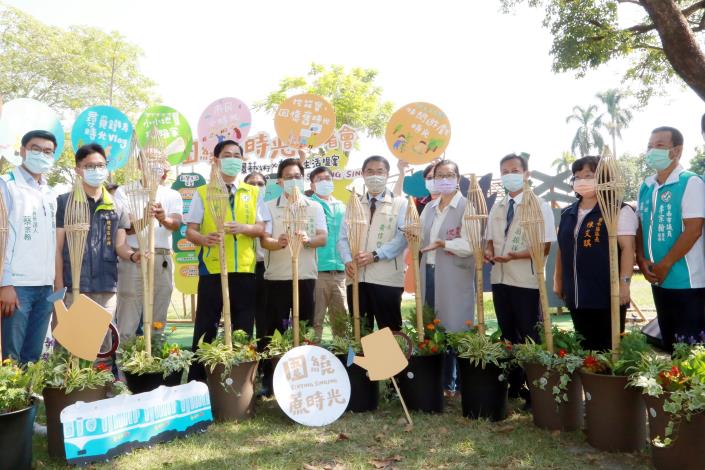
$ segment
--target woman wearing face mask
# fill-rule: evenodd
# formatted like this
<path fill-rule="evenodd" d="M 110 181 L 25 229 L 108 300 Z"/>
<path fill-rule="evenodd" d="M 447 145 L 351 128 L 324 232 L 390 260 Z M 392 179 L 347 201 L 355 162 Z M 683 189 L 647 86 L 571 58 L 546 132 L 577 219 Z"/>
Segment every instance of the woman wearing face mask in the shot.
<path fill-rule="evenodd" d="M 423 233 L 423 243 L 421 263 L 421 282 L 424 304 L 434 309 L 437 317 L 448 332 L 458 332 L 466 329 L 466 321 L 474 321 L 474 264 L 470 247 L 464 235 L 463 217 L 467 200 L 460 192 L 458 187 L 460 176 L 457 164 L 449 160 L 444 160 L 437 164 L 433 172 L 434 178 L 434 190 L 438 192 L 439 197 L 429 202 L 421 215 L 421 221 Z M 445 360 L 445 388 L 448 393 L 454 393 L 456 389 L 456 356 L 450 351 Z"/>
<path fill-rule="evenodd" d="M 576 160 L 572 166 L 574 188 L 579 200 L 564 209 L 561 215 L 558 234 L 558 250 L 554 275 L 554 292 L 563 299 L 569 308 L 576 332 L 583 336 L 583 347 L 588 350 L 607 350 L 611 348 L 611 324 L 608 232 L 597 200 L 595 173 L 599 158 L 588 156 Z M 624 330 L 625 313 L 630 301 L 630 282 L 633 270 L 635 251 L 635 238 L 638 227 L 637 216 L 632 208 L 624 203 L 619 215 L 618 232 L 620 276 L 619 280 L 620 294 L 620 333 Z"/>

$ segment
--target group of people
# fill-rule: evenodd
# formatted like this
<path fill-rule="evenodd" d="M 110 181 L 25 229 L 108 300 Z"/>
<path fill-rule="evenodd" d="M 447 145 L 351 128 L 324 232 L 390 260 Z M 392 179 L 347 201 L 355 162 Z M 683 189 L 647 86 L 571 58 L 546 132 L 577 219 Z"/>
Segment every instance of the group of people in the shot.
<path fill-rule="evenodd" d="M 266 176 L 255 172 L 242 178 L 243 148 L 229 139 L 215 145 L 212 163 L 226 184 L 229 198 L 224 241 L 232 326 L 258 338 L 261 349 L 276 330 L 284 331 L 290 321 L 293 287 L 287 227 L 289 205 L 295 192 L 310 195 L 299 200 L 305 228 L 299 233 L 302 245 L 298 263 L 299 318 L 311 325 L 320 339 L 326 313 L 335 333 L 340 336 L 352 306 L 351 280 L 354 269 L 358 269 L 360 313 L 365 327 L 402 329 L 401 303 L 404 288 L 406 240 L 404 230 L 408 199 L 401 194 L 401 176 L 393 191 L 388 188 L 389 160 L 377 155 L 366 159 L 361 168 L 366 189 L 360 200 L 368 226 L 359 251 L 352 253 L 345 220 L 345 205 L 333 197 L 333 173 L 324 166 L 309 173 L 307 190 L 302 162 L 292 157 L 279 163 L 276 176 L 282 195 L 265 203 Z M 705 184 L 701 177 L 682 168 L 683 135 L 675 128 L 659 126 L 650 136 L 644 163 L 655 173 L 642 183 L 635 208 L 625 203 L 620 211 L 618 227 L 621 328 L 630 299 L 630 285 L 635 261 L 651 285 L 664 347 L 670 350 L 676 341 L 701 341 L 705 334 L 705 247 L 702 240 L 705 217 Z M 3 354 L 24 362 L 35 361 L 40 355 L 52 307 L 46 300 L 53 290 L 72 285 L 64 222 L 68 194 L 53 198 L 44 176 L 53 164 L 56 139 L 47 131 L 32 131 L 22 138 L 22 164 L 13 170 L 2 187 L 9 212 L 9 233 L 0 296 Z M 595 174 L 600 157 L 587 156 L 572 164 L 572 184 L 578 200 L 562 210 L 557 230 L 551 206 L 541 199 L 546 252 L 557 242 L 554 290 L 565 302 L 587 350 L 610 349 L 610 295 L 608 231 L 597 200 Z M 122 338 L 134 336 L 140 327 L 142 285 L 139 264 L 143 259 L 126 213 L 124 187 L 111 196 L 104 186 L 107 176 L 105 152 L 96 144 L 85 145 L 76 152 L 76 169 L 89 200 L 91 218 L 80 283 L 81 291 L 114 313 Z M 428 166 L 423 173 L 430 197 L 417 202 L 422 227 L 420 296 L 448 331 L 462 331 L 474 320 L 475 293 L 473 253 L 466 238 L 463 220 L 467 200 L 460 192 L 461 173 L 455 161 L 443 160 Z M 496 316 L 504 339 L 514 343 L 538 339 L 542 317 L 536 272 L 544 268 L 533 264 L 520 225 L 524 186 L 530 175 L 527 158 L 512 153 L 500 159 L 499 168 L 506 195 L 492 206 L 487 219 L 484 261 L 491 264 L 491 283 Z M 199 281 L 193 347 L 216 338 L 223 304 L 220 284 L 219 233 L 208 203 L 206 186 L 198 188 L 184 217 L 187 239 L 197 247 Z M 154 321 L 164 325 L 172 290 L 171 233 L 182 225 L 182 202 L 177 192 L 161 185 L 151 213 L 157 221 Z M 455 390 L 455 358 L 451 350 L 444 361 L 446 390 Z M 510 376 L 510 395 L 521 396 L 527 394 L 521 369 Z M 271 393 L 271 365 L 264 364 L 263 393 Z M 205 380 L 204 368 L 196 364 L 189 370 L 189 380 Z"/>

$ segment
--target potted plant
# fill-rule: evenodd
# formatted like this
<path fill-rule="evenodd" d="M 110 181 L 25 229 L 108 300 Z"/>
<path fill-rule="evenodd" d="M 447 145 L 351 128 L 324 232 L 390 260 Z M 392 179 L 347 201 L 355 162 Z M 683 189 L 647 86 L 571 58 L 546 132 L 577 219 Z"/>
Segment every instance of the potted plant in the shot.
<path fill-rule="evenodd" d="M 531 397 L 531 407 L 534 424 L 538 427 L 551 430 L 574 431 L 582 428 L 584 410 L 581 384 L 578 370 L 583 363 L 580 345 L 580 335 L 572 331 L 561 330 L 554 326 L 552 330 L 555 353 L 548 352 L 544 342 L 538 344 L 529 339 L 526 343 L 513 345 L 516 361 L 525 369 Z"/>
<path fill-rule="evenodd" d="M 611 352 L 590 352 L 585 355 L 580 373 L 585 397 L 587 440 L 594 447 L 601 450 L 616 452 L 631 452 L 640 450 L 646 445 L 646 415 L 640 389 L 629 386 L 629 373 L 641 359 L 642 355 L 651 350 L 643 333 L 635 330 L 623 334 L 616 355 Z"/>
<path fill-rule="evenodd" d="M 183 349 L 176 343 L 169 343 L 163 336 L 153 335 L 152 340 L 151 354 L 146 351 L 145 336 L 137 336 L 121 344 L 118 364 L 125 377 L 128 387 L 132 393 L 141 393 L 151 391 L 162 385 L 171 386 L 180 385 L 183 373 L 188 370 L 193 358 L 193 352 Z M 162 326 L 154 324 L 156 330 Z"/>
<path fill-rule="evenodd" d="M 444 355 L 447 349 L 447 342 L 445 329 L 435 315 L 432 309 L 424 308 L 424 340 L 420 341 L 414 321 L 405 321 L 401 331 L 411 339 L 414 346 L 407 368 L 396 376 L 399 388 L 408 409 L 429 412 L 442 412 L 444 407 L 443 390 Z M 399 337 L 398 339 L 403 350 L 407 347 Z"/>
<path fill-rule="evenodd" d="M 256 340 L 249 337 L 243 330 L 237 330 L 232 333 L 232 348 L 228 347 L 222 338 L 218 338 L 211 343 L 206 343 L 201 340 L 196 355 L 196 359 L 205 366 L 213 416 L 216 421 L 240 421 L 254 416 L 254 389 L 259 355 L 256 349 Z"/>
<path fill-rule="evenodd" d="M 449 335 L 448 344 L 455 350 L 458 357 L 458 372 L 463 416 L 475 419 L 482 418 L 498 421 L 505 419 L 507 414 L 508 388 L 507 373 L 513 362 L 512 344 L 501 340 L 501 331 L 497 330 L 491 335 L 480 333 L 479 328 L 475 327 L 466 331 Z M 468 327 L 473 324 L 468 321 Z"/>
<path fill-rule="evenodd" d="M 23 469 L 30 469 L 32 462 L 32 446 L 33 426 L 37 408 L 33 395 L 34 390 L 37 383 L 37 364 L 29 364 L 22 368 L 10 359 L 7 359 L 0 364 L 0 457 L 2 464 L 2 468 Z"/>
<path fill-rule="evenodd" d="M 653 352 L 642 355 L 641 361 L 633 368 L 629 383 L 642 390 L 647 410 L 653 462 L 656 469 L 705 469 L 705 447 L 702 442 L 705 431 L 705 346 L 701 344 L 693 346 L 681 343 L 674 345 L 673 359 Z"/>
<path fill-rule="evenodd" d="M 116 381 L 109 369 L 103 362 L 95 364 L 90 361 L 77 358 L 62 349 L 56 350 L 43 361 L 38 362 L 38 382 L 43 388 L 42 393 L 46 410 L 48 446 L 49 454 L 52 458 L 65 459 L 63 428 L 60 421 L 60 413 L 64 408 L 77 402 L 91 402 L 106 398 L 109 391 L 115 386 L 114 394 L 124 392 L 124 385 Z"/>

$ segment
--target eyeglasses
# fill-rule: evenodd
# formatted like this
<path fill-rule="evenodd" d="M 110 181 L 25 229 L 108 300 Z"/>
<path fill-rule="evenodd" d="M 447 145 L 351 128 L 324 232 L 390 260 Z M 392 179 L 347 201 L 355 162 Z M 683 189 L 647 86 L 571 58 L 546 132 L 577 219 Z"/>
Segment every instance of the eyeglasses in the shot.
<path fill-rule="evenodd" d="M 36 145 L 34 145 L 28 149 L 31 150 L 29 151 L 36 153 L 42 153 L 46 156 L 49 157 L 53 157 L 55 153 L 54 149 L 44 148 L 42 148 Z"/>
<path fill-rule="evenodd" d="M 257 182 L 253 183 L 248 183 L 254 186 L 263 187 L 267 186 L 266 185 L 266 183 L 262 182 Z"/>
<path fill-rule="evenodd" d="M 363 172 L 365 176 L 386 176 L 388 173 L 386 169 L 379 169 L 377 170 L 367 169 Z"/>
<path fill-rule="evenodd" d="M 300 174 L 296 175 L 295 175 L 284 177 L 281 178 L 286 181 L 291 180 L 302 180 L 303 178 L 304 177 Z"/>
<path fill-rule="evenodd" d="M 89 164 L 82 167 L 85 170 L 90 170 L 88 171 L 95 170 L 104 170 L 108 167 L 107 166 L 106 164 L 92 164 L 94 165 Z"/>
<path fill-rule="evenodd" d="M 439 179 L 453 179 L 457 178 L 457 175 L 454 173 L 450 173 L 452 174 L 440 174 L 434 175 L 434 179 L 438 180 Z"/>

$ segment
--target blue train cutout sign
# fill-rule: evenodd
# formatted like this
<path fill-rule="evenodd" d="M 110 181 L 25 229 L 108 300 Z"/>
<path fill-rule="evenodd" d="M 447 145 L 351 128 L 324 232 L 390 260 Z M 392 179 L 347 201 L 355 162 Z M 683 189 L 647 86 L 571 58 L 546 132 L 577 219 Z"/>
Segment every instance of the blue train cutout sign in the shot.
<path fill-rule="evenodd" d="M 203 383 L 194 381 L 187 384 L 171 387 L 162 386 L 153 391 L 134 395 L 120 395 L 113 398 L 87 403 L 79 402 L 63 409 L 60 416 L 63 427 L 65 451 L 68 464 L 83 464 L 111 458 L 133 449 L 171 440 L 198 431 L 204 430 L 213 422 L 208 387 Z"/>

